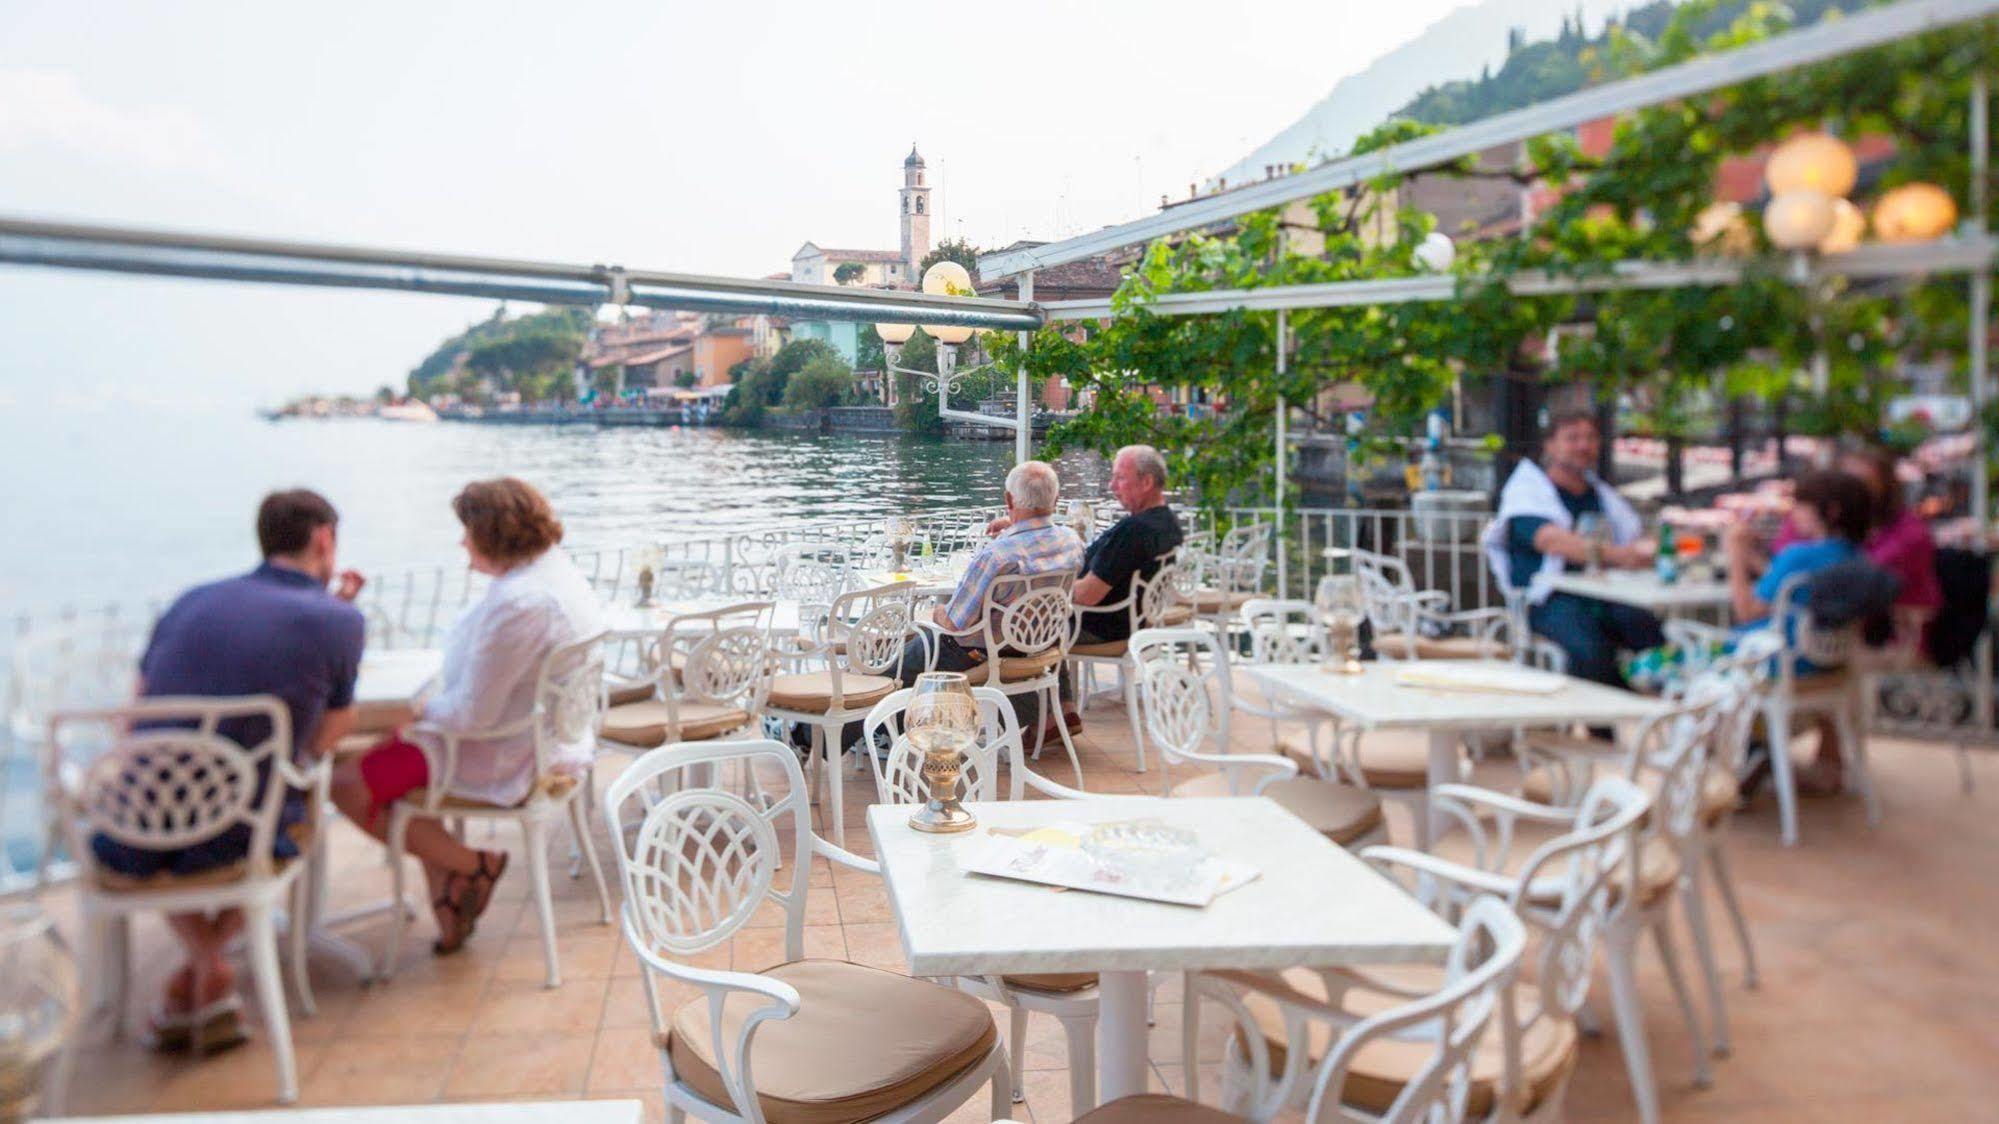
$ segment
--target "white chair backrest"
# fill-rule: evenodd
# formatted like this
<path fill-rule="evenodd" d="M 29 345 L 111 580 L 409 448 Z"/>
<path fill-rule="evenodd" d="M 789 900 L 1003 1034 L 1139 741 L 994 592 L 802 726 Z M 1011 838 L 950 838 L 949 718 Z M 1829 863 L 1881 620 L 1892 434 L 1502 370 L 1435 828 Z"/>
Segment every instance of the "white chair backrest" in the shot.
<path fill-rule="evenodd" d="M 533 725 L 538 774 L 547 775 L 555 760 L 566 757 L 586 757 L 594 754 L 598 729 L 607 705 L 604 640 L 607 634 L 599 633 L 555 648 L 541 661 L 534 698 Z"/>
<path fill-rule="evenodd" d="M 1074 644 L 1082 623 L 1071 598 L 1074 575 L 1066 572 L 1031 575 L 1011 574 L 996 578 L 988 589 L 983 614 L 987 652 L 1014 655 L 1036 655 L 1058 647 L 1065 652 Z"/>
<path fill-rule="evenodd" d="M 1139 732 L 1172 764 L 1195 762 L 1217 765 L 1226 760 L 1232 709 L 1232 684 L 1226 654 L 1209 631 L 1197 628 L 1144 629 L 1130 637 L 1127 653 L 1138 669 Z"/>
<path fill-rule="evenodd" d="M 1511 910 L 1495 899 L 1484 896 L 1467 908 L 1446 964 L 1445 984 L 1435 993 L 1363 1019 L 1343 1031 L 1318 1067 L 1304 1119 L 1319 1122 L 1448 1122 L 1464 1120 L 1471 1090 L 1475 1055 L 1503 995 L 1511 986 L 1526 946 L 1525 928 Z M 1353 1109 L 1341 1102 L 1351 1064 L 1359 1053 L 1386 1041 L 1404 1048 L 1427 1042 L 1431 1051 L 1387 1109 L 1378 1115 Z M 1248 1035 L 1258 1053 L 1263 1049 L 1260 1034 Z"/>
<path fill-rule="evenodd" d="M 777 598 L 823 609 L 829 606 L 845 590 L 848 572 L 844 557 L 836 561 L 825 557 L 826 551 L 814 549 L 780 556 L 777 567 L 775 594 Z"/>
<path fill-rule="evenodd" d="M 662 682 L 670 694 L 681 700 L 727 706 L 753 713 L 760 709 L 769 689 L 773 670 L 772 650 L 768 625 L 738 623 L 744 620 L 767 620 L 770 603 L 749 603 L 711 612 L 678 616 L 669 623 L 662 642 L 667 653 L 682 657 L 677 675 L 663 675 Z"/>
<path fill-rule="evenodd" d="M 1797 574 L 1782 582 L 1770 614 L 1770 627 L 1785 635 L 1786 621 L 1791 621 L 1787 650 L 1779 657 L 1780 670 L 1787 679 L 1796 674 L 1798 660 L 1808 661 L 1821 671 L 1844 667 L 1860 644 L 1858 623 L 1838 628 L 1822 627 L 1816 623 L 1806 603 L 1811 574 Z"/>
<path fill-rule="evenodd" d="M 1543 844 L 1522 863 L 1515 909 L 1533 900 L 1544 912 L 1539 924 L 1548 932 L 1540 948 L 1536 976 L 1542 995 L 1540 1013 L 1575 1014 L 1587 997 L 1596 940 L 1606 920 L 1613 886 L 1623 879 L 1627 896 L 1635 885 L 1638 826 L 1652 805 L 1649 795 L 1637 785 L 1621 777 L 1607 776 L 1596 779 L 1579 802 L 1571 830 Z"/>
<path fill-rule="evenodd" d="M 776 741 L 758 740 L 671 744 L 642 755 L 607 787 L 602 802 L 625 890 L 624 925 L 632 942 L 667 956 L 684 958 L 728 942 L 767 898 L 779 901 L 786 920 L 786 959 L 801 959 L 811 841 L 808 795 L 795 751 Z M 698 786 L 687 779 L 705 765 L 720 771 L 730 764 L 757 771 L 762 808 L 723 788 Z M 797 862 L 781 860 L 782 836 L 792 834 L 789 854 L 801 857 Z"/>
<path fill-rule="evenodd" d="M 929 799 L 929 784 L 922 774 L 924 754 L 912 744 L 902 729 L 904 716 L 915 689 L 903 687 L 875 704 L 863 723 L 863 744 L 870 750 L 864 754 L 873 772 L 878 804 L 922 804 Z M 1021 768 L 1021 738 L 1016 711 L 1006 695 L 993 687 L 975 686 L 971 689 L 980 714 L 980 731 L 974 745 L 966 751 L 959 778 L 960 799 L 986 801 L 1000 799 L 999 767 L 1003 758 L 1016 775 Z M 885 760 L 874 751 L 878 733 L 888 734 L 890 746 Z"/>
<path fill-rule="evenodd" d="M 1309 601 L 1294 599 L 1258 599 L 1246 600 L 1239 613 L 1248 632 L 1251 648 L 1250 661 L 1257 664 L 1316 664 L 1322 660 L 1324 641 L 1313 604 Z"/>
<path fill-rule="evenodd" d="M 914 583 L 908 582 L 842 594 L 833 601 L 829 618 L 828 638 L 841 642 L 830 662 L 851 673 L 869 675 L 893 675 L 899 664 L 904 648 L 915 632 Z"/>
<path fill-rule="evenodd" d="M 1222 589 L 1231 592 L 1245 592 L 1260 589 L 1263 577 L 1268 566 L 1273 527 L 1270 522 L 1254 522 L 1232 528 L 1224 536 L 1212 559 L 1214 572 L 1206 576 Z"/>
<path fill-rule="evenodd" d="M 1703 780 L 1710 746 L 1730 700 L 1728 686 L 1717 678 L 1702 677 L 1689 686 L 1686 697 L 1664 713 L 1645 721 L 1634 736 L 1631 766 L 1634 777 L 1641 768 L 1656 774 L 1659 783 L 1651 814 L 1642 833 L 1645 838 L 1661 837 L 1678 851 L 1692 855 L 1692 843 L 1700 825 Z"/>
<path fill-rule="evenodd" d="M 1406 565 L 1398 558 L 1356 549 L 1352 552 L 1353 570 L 1360 587 L 1364 613 L 1376 635 L 1395 634 L 1405 637 L 1413 645 L 1417 630 L 1418 605 L 1412 580 Z"/>
<path fill-rule="evenodd" d="M 726 591 L 722 568 L 711 562 L 695 559 L 668 559 L 659 563 L 655 568 L 652 596 L 655 601 L 671 601 L 696 599 Z"/>
<path fill-rule="evenodd" d="M 293 747 L 289 710 L 281 699 L 269 695 L 228 698 L 156 697 L 109 709 L 58 712 L 48 719 L 47 783 L 74 857 L 89 870 L 96 865 L 89 839 L 97 833 L 126 846 L 151 851 L 178 851 L 209 841 L 238 826 L 249 827 L 251 836 L 247 859 L 252 876 L 267 876 Z M 245 747 L 219 731 L 223 722 L 260 721 L 269 727 L 261 740 Z M 82 762 L 68 759 L 66 750 L 78 745 L 104 746 Z"/>

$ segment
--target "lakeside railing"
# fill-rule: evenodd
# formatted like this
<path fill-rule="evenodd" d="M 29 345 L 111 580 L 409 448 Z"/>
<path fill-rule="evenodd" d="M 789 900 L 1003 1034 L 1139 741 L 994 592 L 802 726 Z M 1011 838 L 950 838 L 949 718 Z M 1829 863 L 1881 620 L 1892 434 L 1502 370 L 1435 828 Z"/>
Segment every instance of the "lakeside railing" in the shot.
<path fill-rule="evenodd" d="M 17 616 L 0 640 L 7 673 L 7 722 L 0 743 L 0 895 L 31 880 L 42 836 L 37 749 L 48 710 L 59 706 L 116 705 L 129 691 L 135 655 L 164 601 Z M 1268 595 L 1307 599 L 1332 562 L 1328 549 L 1357 548 L 1400 557 L 1419 588 L 1446 593 L 1454 609 L 1488 608 L 1504 604 L 1477 542 L 1489 515 L 1483 512 L 1328 508 L 1292 509 L 1280 519 L 1275 508 L 1240 508 L 1197 522 L 1210 533 L 1257 521 L 1278 523 L 1261 585 Z M 728 535 L 692 536 L 627 546 L 573 548 L 572 556 L 607 602 L 635 599 L 641 562 L 670 582 L 661 599 L 694 595 L 769 596 L 777 589 L 780 560 L 805 548 L 847 552 L 879 536 L 880 519 L 799 522 Z M 1999 741 L 1989 689 L 1981 691 L 1979 668 L 1991 668 L 1989 635 L 1975 659 L 1958 668 L 1884 675 L 1872 714 L 1877 731 L 1963 743 Z M 483 592 L 484 580 L 461 565 L 410 567 L 372 575 L 357 602 L 367 621 L 370 648 L 439 647 L 455 616 Z M 958 510 L 912 515 L 914 533 L 941 555 L 977 543 L 996 509 Z"/>

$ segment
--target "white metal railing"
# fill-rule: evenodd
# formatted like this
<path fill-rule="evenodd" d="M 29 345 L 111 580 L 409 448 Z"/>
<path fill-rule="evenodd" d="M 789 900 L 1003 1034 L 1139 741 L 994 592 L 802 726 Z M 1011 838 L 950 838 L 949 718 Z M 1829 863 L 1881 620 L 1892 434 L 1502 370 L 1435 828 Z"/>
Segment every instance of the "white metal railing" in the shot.
<path fill-rule="evenodd" d="M 1447 593 L 1453 610 L 1487 608 L 1503 604 L 1503 595 L 1485 564 L 1477 540 L 1490 515 L 1475 511 L 1422 511 L 1346 508 L 1298 508 L 1287 511 L 1250 507 L 1188 520 L 1220 541 L 1227 528 L 1260 521 L 1276 523 L 1261 591 L 1308 600 L 1319 578 L 1328 572 L 1327 548 L 1359 548 L 1403 559 L 1419 588 Z M 865 544 L 879 540 L 880 520 L 852 519 L 788 524 L 730 535 L 679 538 L 619 547 L 573 548 L 571 554 L 607 602 L 634 598 L 640 551 L 663 563 L 698 563 L 715 595 L 770 595 L 776 587 L 779 558 L 804 548 L 838 552 L 861 564 L 881 564 Z M 56 633 L 129 637 L 135 651 L 163 604 L 152 602 L 18 617 L 0 638 L 0 654 L 8 667 L 7 718 L 0 740 L 0 895 L 16 887 L 33 868 L 23 841 L 40 839 L 40 824 L 22 824 L 22 816 L 39 816 L 39 778 L 32 760 L 40 711 L 47 707 L 21 672 L 19 656 Z M 370 648 L 438 647 L 451 621 L 483 591 L 483 580 L 461 566 L 438 565 L 381 572 L 371 577 L 357 602 L 367 619 Z M 1976 672 L 1961 670 L 1894 675 L 1875 714 L 1879 728 L 1896 733 L 1968 741 L 1991 741 L 1997 733 L 1990 709 L 1977 705 Z M 958 510 L 911 515 L 914 531 L 944 553 L 976 543 L 995 509 Z"/>

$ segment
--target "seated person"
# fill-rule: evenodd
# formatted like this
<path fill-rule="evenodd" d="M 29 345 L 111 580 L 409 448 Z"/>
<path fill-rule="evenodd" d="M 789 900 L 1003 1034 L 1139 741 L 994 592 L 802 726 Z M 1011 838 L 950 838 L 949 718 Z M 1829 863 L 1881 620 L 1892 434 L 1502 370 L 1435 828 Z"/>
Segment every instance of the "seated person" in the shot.
<path fill-rule="evenodd" d="M 1595 415 L 1579 411 L 1555 414 L 1543 435 L 1543 465 L 1522 459 L 1501 491 L 1498 513 L 1481 541 L 1496 577 L 1527 598 L 1530 630 L 1556 644 L 1568 655 L 1568 674 L 1610 686 L 1627 687 L 1618 665 L 1618 651 L 1648 649 L 1665 643 L 1658 618 L 1644 609 L 1551 591 L 1539 580 L 1543 575 L 1584 570 L 1591 560 L 1610 568 L 1641 569 L 1653 565 L 1654 551 L 1641 541 L 1643 524 L 1628 503 L 1594 473 L 1601 445 Z M 1601 547 L 1587 529 L 1593 524 L 1607 526 L 1609 542 Z"/>
<path fill-rule="evenodd" d="M 1177 515 L 1164 499 L 1167 466 L 1157 450 L 1145 444 L 1122 447 L 1113 458 L 1109 488 L 1128 513 L 1086 547 L 1081 575 L 1073 590 L 1073 599 L 1078 606 L 1116 605 L 1130 597 L 1136 577 L 1150 579 L 1161 567 L 1164 557 L 1180 545 L 1184 537 Z M 1129 639 L 1131 615 L 1127 607 L 1108 611 L 1083 613 L 1078 644 L 1101 644 Z M 1074 674 L 1065 674 L 1061 681 L 1062 719 L 1072 731 L 1081 727 Z"/>
<path fill-rule="evenodd" d="M 1797 481 L 1790 524 L 1797 538 L 1764 563 L 1757 551 L 1753 530 L 1748 522 L 1732 525 L 1723 539 L 1736 633 L 1770 625 L 1769 616 L 1785 582 L 1794 577 L 1816 573 L 1838 564 L 1864 558 L 1860 545 L 1867 536 L 1872 512 L 1868 489 L 1858 478 L 1841 473 L 1820 471 L 1806 474 Z M 1811 771 L 1799 775 L 1799 789 L 1810 792 L 1837 792 L 1841 783 L 1841 756 L 1837 739 L 1822 729 L 1818 757 Z M 1794 637 L 1794 621 L 1782 622 L 1788 644 Z M 1793 605 L 1802 605 L 1805 589 L 1793 594 Z M 1801 660 L 1800 670 L 1810 670 Z"/>
<path fill-rule="evenodd" d="M 513 477 L 470 483 L 453 499 L 471 569 L 494 578 L 481 598 L 456 621 L 447 638 L 439 687 L 412 718 L 450 732 L 478 732 L 519 723 L 534 711 L 534 693 L 543 661 L 553 649 L 604 630 L 603 610 L 588 582 L 559 545 L 564 530 L 545 497 L 532 486 Z M 508 862 L 506 853 L 474 850 L 463 845 L 434 818 L 417 818 L 407 826 L 405 849 L 422 862 L 440 936 L 433 949 L 441 956 L 460 949 L 472 932 Z M 343 761 L 334 774 L 333 798 L 344 814 L 376 838 L 386 841 L 386 807 L 399 798 L 430 783 L 429 768 L 418 741 L 439 752 L 443 747 L 434 734 L 420 729 L 397 732 L 364 754 Z M 535 734 L 525 730 L 503 737 L 459 741 L 449 795 L 504 807 L 521 803 L 537 783 Z M 589 761 L 562 762 L 580 771 Z"/>
<path fill-rule="evenodd" d="M 934 655 L 930 650 L 931 633 L 920 630 L 906 647 L 897 674 L 903 685 L 911 685 L 924 670 L 965 671 L 982 664 L 988 655 L 981 646 L 979 614 L 994 580 L 1007 575 L 1074 574 L 1082 563 L 1083 547 L 1073 530 L 1055 523 L 1051 518 L 1059 503 L 1059 478 L 1045 462 L 1029 461 L 1016 466 L 1006 477 L 1004 498 L 1006 514 L 997 536 L 977 550 L 948 604 L 934 609 L 931 618 L 944 632 L 969 635 L 941 635 Z"/>
<path fill-rule="evenodd" d="M 353 689 L 364 644 L 364 619 L 350 603 L 363 585 L 360 574 L 341 572 L 337 595 L 327 590 L 336 573 L 337 513 L 324 498 L 308 490 L 271 493 L 260 504 L 255 525 L 264 563 L 247 574 L 198 587 L 182 594 L 156 622 L 140 664 L 139 693 L 142 697 L 275 695 L 289 709 L 295 759 L 313 761 L 351 729 Z M 168 915 L 167 922 L 185 950 L 186 962 L 173 974 L 151 1027 L 157 1048 L 213 1051 L 244 1041 L 234 977 L 223 951 L 244 927 L 240 909 Z M 141 850 L 100 835 L 90 840 L 95 861 L 107 871 L 133 878 L 192 875 L 240 862 L 246 857 L 251 828 L 242 824 L 213 839 L 171 853 Z M 274 858 L 293 859 L 300 855 L 299 833 L 309 819 L 305 793 L 287 793 L 273 847 Z M 267 722 L 253 717 L 222 722 L 217 732 L 245 746 L 257 745 L 271 734 Z"/>

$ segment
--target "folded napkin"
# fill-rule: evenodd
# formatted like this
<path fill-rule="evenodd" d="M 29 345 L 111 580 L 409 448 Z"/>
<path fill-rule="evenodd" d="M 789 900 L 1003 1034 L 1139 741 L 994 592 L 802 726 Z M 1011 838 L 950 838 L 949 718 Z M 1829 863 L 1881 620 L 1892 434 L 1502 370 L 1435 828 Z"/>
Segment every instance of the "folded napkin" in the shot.
<path fill-rule="evenodd" d="M 1396 685 L 1474 692 L 1547 695 L 1561 691 L 1566 684 L 1564 676 L 1508 665 L 1464 662 L 1424 661 L 1404 665 L 1395 672 Z"/>

